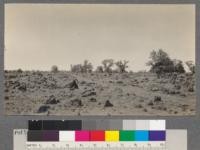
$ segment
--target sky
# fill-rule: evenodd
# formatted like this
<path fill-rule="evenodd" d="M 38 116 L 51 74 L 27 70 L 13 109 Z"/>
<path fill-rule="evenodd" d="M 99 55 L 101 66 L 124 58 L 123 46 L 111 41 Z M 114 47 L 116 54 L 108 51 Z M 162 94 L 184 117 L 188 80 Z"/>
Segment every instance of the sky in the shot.
<path fill-rule="evenodd" d="M 5 70 L 11 70 L 20 68 L 24 70 L 50 70 L 52 65 L 57 65 L 60 70 L 69 70 L 71 64 L 80 64 L 86 59 L 90 61 L 94 67 L 101 65 L 102 60 L 111 58 L 115 60 L 129 60 L 129 70 L 135 71 L 148 70 L 146 63 L 149 59 L 149 55 L 152 50 L 162 49 L 167 52 L 172 59 L 179 59 L 183 61 L 191 60 L 195 61 L 195 5 L 189 4 L 101 4 L 5 4 Z"/>

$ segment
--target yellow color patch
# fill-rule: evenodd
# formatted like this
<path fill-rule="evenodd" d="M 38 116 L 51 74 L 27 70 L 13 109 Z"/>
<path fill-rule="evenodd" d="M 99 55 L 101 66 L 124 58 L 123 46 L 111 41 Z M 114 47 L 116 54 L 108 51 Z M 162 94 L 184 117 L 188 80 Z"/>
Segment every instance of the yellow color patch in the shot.
<path fill-rule="evenodd" d="M 119 131 L 105 131 L 105 141 L 119 141 Z"/>

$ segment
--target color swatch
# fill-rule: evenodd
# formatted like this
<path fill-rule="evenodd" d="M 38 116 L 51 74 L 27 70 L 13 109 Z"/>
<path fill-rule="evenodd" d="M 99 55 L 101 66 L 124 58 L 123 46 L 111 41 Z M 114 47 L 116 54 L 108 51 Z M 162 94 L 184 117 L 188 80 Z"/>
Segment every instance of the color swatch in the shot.
<path fill-rule="evenodd" d="M 105 141 L 109 142 L 126 141 L 165 141 L 166 137 L 166 129 L 165 120 L 111 120 L 101 119 L 99 120 L 49 120 L 29 121 L 28 141 L 73 141 L 77 142 L 92 141 Z"/>
<path fill-rule="evenodd" d="M 109 119 L 99 119 L 95 120 L 89 119 L 87 120 L 37 120 L 39 121 L 32 120 L 28 122 L 28 129 L 31 130 L 77 130 L 153 130 L 151 131 L 157 130 L 161 130 L 161 131 L 166 129 L 165 120 L 129 120 Z"/>
<path fill-rule="evenodd" d="M 101 130 L 96 130 L 98 131 L 90 131 L 90 140 L 93 141 L 105 141 L 105 131 Z"/>
<path fill-rule="evenodd" d="M 38 130 L 30 131 L 29 129 L 28 134 L 28 141 L 108 141 L 112 142 L 119 141 L 165 141 L 166 137 L 166 131 L 158 131 L 136 130 L 97 130 L 89 131 L 85 130 L 69 131 L 65 131 L 45 130 Z"/>
<path fill-rule="evenodd" d="M 90 141 L 90 132 L 88 131 L 81 130 L 83 131 L 75 131 L 75 141 Z"/>

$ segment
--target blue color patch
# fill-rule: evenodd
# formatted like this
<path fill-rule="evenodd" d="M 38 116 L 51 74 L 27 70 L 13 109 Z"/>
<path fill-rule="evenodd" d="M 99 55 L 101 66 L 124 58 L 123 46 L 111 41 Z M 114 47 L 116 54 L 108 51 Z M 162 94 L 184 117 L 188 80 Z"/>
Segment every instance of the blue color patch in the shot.
<path fill-rule="evenodd" d="M 137 130 L 137 132 L 136 130 L 134 134 L 135 134 L 134 138 L 135 136 L 135 141 L 149 141 L 149 132 L 145 130 Z"/>

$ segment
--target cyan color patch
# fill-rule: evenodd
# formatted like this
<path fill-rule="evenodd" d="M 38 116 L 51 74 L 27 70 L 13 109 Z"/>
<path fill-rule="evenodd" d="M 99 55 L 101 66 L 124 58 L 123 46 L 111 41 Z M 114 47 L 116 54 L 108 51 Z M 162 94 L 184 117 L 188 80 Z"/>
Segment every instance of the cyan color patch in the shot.
<path fill-rule="evenodd" d="M 135 141 L 149 141 L 149 132 L 146 130 L 138 130 L 134 132 L 135 136 L 133 137 L 135 137 Z"/>

